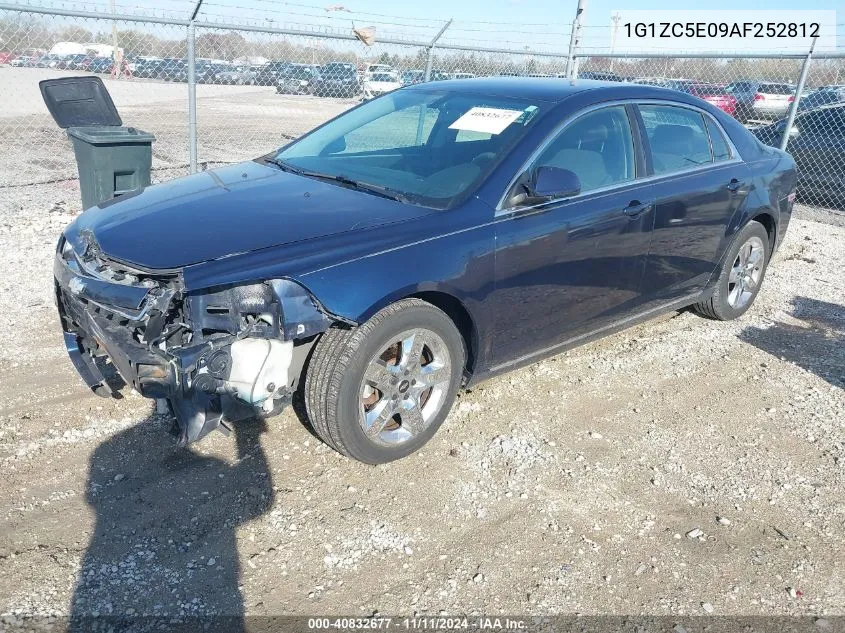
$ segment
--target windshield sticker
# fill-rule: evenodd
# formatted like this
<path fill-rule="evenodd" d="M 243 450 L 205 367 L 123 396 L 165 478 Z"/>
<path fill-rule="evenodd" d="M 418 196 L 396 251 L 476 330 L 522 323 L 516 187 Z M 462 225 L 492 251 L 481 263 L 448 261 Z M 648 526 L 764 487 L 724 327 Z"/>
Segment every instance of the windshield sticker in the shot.
<path fill-rule="evenodd" d="M 473 107 L 449 126 L 450 129 L 462 130 L 493 134 L 499 134 L 510 124 L 524 113 L 520 110 L 516 110 L 480 107 Z"/>

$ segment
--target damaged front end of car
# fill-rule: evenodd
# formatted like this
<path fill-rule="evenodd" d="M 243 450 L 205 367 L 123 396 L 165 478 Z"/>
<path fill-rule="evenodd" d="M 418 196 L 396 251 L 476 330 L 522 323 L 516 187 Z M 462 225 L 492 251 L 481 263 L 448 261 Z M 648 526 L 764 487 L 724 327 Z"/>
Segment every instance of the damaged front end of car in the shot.
<path fill-rule="evenodd" d="M 102 361 L 109 362 L 124 381 L 145 397 L 168 400 L 178 423 L 179 443 L 195 442 L 213 430 L 228 431 L 230 422 L 279 409 L 296 389 L 306 358 L 318 335 L 327 329 L 332 320 L 305 288 L 290 279 L 274 279 L 241 285 L 220 286 L 197 291 L 185 289 L 180 271 L 146 271 L 114 261 L 101 253 L 92 236 L 85 236 L 83 248 L 62 237 L 57 248 L 54 267 L 56 297 L 68 353 L 80 376 L 96 394 L 106 397 L 117 396 L 102 373 Z"/>

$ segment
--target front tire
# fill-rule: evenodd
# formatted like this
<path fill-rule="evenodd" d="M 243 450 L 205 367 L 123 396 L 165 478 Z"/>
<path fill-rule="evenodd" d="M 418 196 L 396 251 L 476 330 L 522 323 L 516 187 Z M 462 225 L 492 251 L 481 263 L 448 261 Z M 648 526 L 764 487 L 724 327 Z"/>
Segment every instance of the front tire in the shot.
<path fill-rule="evenodd" d="M 736 319 L 750 308 L 758 294 L 764 278 L 771 250 L 768 233 L 764 226 L 758 222 L 752 220 L 738 233 L 724 261 L 713 295 L 708 299 L 695 305 L 695 310 L 703 316 L 722 321 Z"/>
<path fill-rule="evenodd" d="M 304 390 L 306 410 L 317 435 L 331 447 L 343 454 L 369 464 L 387 463 L 406 456 L 422 447 L 436 432 L 451 408 L 460 385 L 465 363 L 464 343 L 460 333 L 450 318 L 438 308 L 419 299 L 404 299 L 385 308 L 359 327 L 350 329 L 330 328 L 316 345 L 307 370 Z"/>

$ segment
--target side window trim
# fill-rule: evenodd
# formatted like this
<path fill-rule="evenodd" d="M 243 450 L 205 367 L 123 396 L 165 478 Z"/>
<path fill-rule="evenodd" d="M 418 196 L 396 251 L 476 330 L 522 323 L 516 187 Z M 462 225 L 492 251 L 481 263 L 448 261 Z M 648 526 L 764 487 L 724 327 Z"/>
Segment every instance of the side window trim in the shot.
<path fill-rule="evenodd" d="M 646 132 L 645 123 L 642 117 L 639 106 L 640 102 L 634 102 L 628 105 L 635 114 L 635 120 L 638 134 L 641 144 L 641 150 L 645 168 L 644 177 L 652 177 L 654 173 L 651 150 L 650 143 Z"/>
<path fill-rule="evenodd" d="M 644 145 L 643 130 L 638 110 L 633 103 L 629 102 L 624 105 L 632 136 L 634 149 L 635 175 L 633 181 L 640 179 L 650 174 L 650 166 L 647 161 L 647 157 Z"/>

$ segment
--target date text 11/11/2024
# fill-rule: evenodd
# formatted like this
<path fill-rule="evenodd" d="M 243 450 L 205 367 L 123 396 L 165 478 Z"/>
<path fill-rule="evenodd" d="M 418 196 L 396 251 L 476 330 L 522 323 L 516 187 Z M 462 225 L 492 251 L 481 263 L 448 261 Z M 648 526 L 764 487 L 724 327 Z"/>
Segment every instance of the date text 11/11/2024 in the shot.
<path fill-rule="evenodd" d="M 415 617 L 387 617 L 376 616 L 365 618 L 345 618 L 341 617 L 331 618 L 325 618 L 313 617 L 308 619 L 308 630 L 402 630 L 409 631 L 420 630 L 445 631 L 449 630 L 464 631 L 512 631 L 525 630 L 527 626 L 526 620 L 503 617 L 486 617 L 482 616 L 464 617 L 425 616 Z"/>

